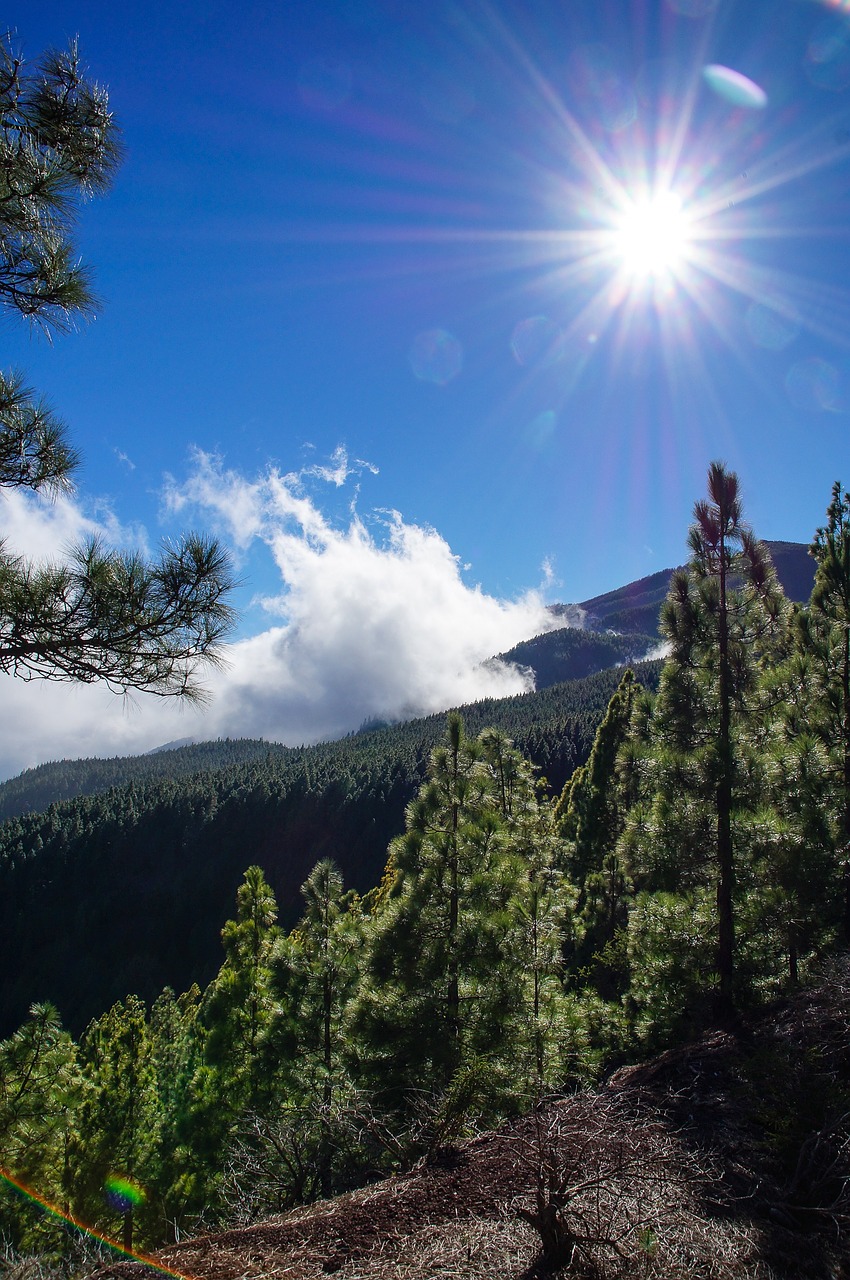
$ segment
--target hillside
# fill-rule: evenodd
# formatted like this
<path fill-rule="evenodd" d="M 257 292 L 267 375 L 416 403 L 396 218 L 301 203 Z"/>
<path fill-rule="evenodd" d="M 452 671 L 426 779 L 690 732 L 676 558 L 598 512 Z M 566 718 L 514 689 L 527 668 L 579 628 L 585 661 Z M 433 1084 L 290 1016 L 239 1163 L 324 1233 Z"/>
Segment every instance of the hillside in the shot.
<path fill-rule="evenodd" d="M 517 645 L 499 656 L 504 660 L 528 667 L 534 671 L 537 689 L 544 689 L 565 680 L 580 679 L 614 666 L 633 665 L 643 660 L 660 646 L 657 636 L 638 633 L 612 634 L 572 628 L 565 628 L 540 635 Z"/>
<path fill-rule="evenodd" d="M 176 757 L 181 767 L 162 776 L 132 777 L 138 757 L 125 761 L 131 780 L 107 790 L 7 820 L 0 827 L 0 964 L 6 976 L 0 992 L 0 1036 L 19 1024 L 32 1000 L 50 1000 L 60 1008 L 67 1025 L 75 1031 L 130 990 L 151 1001 L 166 984 L 182 991 L 194 981 L 206 986 L 220 964 L 219 930 L 231 912 L 236 889 L 248 864 L 261 864 L 277 896 L 283 926 L 292 928 L 301 909 L 299 888 L 318 859 L 331 856 L 342 868 L 347 884 L 362 892 L 378 884 L 390 839 L 403 829 L 405 808 L 421 783 L 430 752 L 445 730 L 445 715 L 371 730 L 316 747 L 292 749 L 256 744 L 262 751 L 239 762 L 190 771 L 188 763 L 204 756 L 205 748 L 186 748 L 141 760 L 146 771 L 151 761 Z M 476 703 L 461 709 L 471 735 L 488 726 L 503 729 L 542 771 L 555 791 L 587 757 L 596 729 L 622 672 L 611 668 L 582 681 L 566 683 L 528 695 Z M 639 679 L 654 687 L 661 664 L 650 663 L 638 668 Z"/>
<path fill-rule="evenodd" d="M 299 888 L 318 859 L 331 856 L 342 868 L 347 884 L 362 892 L 378 883 L 390 839 L 402 829 L 405 807 L 422 781 L 429 753 L 444 731 L 443 715 L 368 729 L 339 741 L 302 749 L 255 741 L 227 741 L 186 746 L 148 756 L 60 763 L 31 770 L 0 788 L 0 894 L 0 961 L 7 976 L 0 997 L 0 1035 L 19 1023 L 32 1000 L 53 1000 L 73 1030 L 131 990 L 151 1001 L 166 984 L 182 990 L 194 981 L 205 986 L 220 963 L 218 935 L 246 865 L 260 863 L 277 895 L 283 927 L 292 927 L 300 910 Z M 470 734 L 490 725 L 506 732 L 558 791 L 588 754 L 597 726 L 621 673 L 613 664 L 647 651 L 654 641 L 650 630 L 619 635 L 565 628 L 519 645 L 506 657 L 535 667 L 542 688 L 532 694 L 477 703 L 462 709 Z M 656 612 L 670 575 L 668 571 L 583 603 L 586 615 L 603 625 L 652 607 Z M 771 544 L 780 574 L 792 593 L 799 596 L 813 564 L 800 544 Z M 643 664 L 639 676 L 654 686 L 659 663 Z M 556 684 L 559 674 L 596 673 Z M 43 925 L 36 938 L 29 924 L 34 912 Z"/>
<path fill-rule="evenodd" d="M 525 1280 L 554 1273 L 596 1280 L 740 1280 L 833 1280 L 850 1275 L 850 1051 L 845 1030 L 850 1016 L 850 962 L 840 956 L 815 985 L 733 1032 L 717 1032 L 647 1063 L 618 1070 L 600 1090 L 562 1098 L 499 1130 L 444 1149 L 408 1174 L 267 1221 L 179 1243 L 156 1254 L 161 1265 L 197 1280 L 232 1280 L 245 1276 L 308 1280 L 332 1273 L 344 1280 L 431 1280 L 439 1276 L 484 1280 Z M 523 1218 L 539 1216 L 540 1207 L 576 1248 L 571 1268 L 544 1267 L 539 1233 Z M 99 1270 L 99 1280 L 143 1280 L 145 1267 L 124 1261 Z"/>
<path fill-rule="evenodd" d="M 26 813 L 43 811 L 52 804 L 65 802 L 82 795 L 93 795 L 133 781 L 147 781 L 163 778 L 184 778 L 200 772 L 216 771 L 291 750 L 281 745 L 260 740 L 242 739 L 235 740 L 225 739 L 158 750 L 144 755 L 120 757 L 53 761 L 31 768 L 0 784 L 0 821 Z"/>
<path fill-rule="evenodd" d="M 0 821 L 28 813 L 42 812 L 52 804 L 101 793 L 132 783 L 150 783 L 160 779 L 184 779 L 274 758 L 281 761 L 317 758 L 347 750 L 344 745 L 330 743 L 308 748 L 294 748 L 262 740 L 228 739 L 163 748 L 149 754 L 99 759 L 64 760 L 42 764 L 0 784 Z M 567 627 L 525 641 L 496 658 L 534 669 L 537 693 L 558 684 L 577 681 L 615 667 L 640 662 L 659 644 L 655 636 L 640 634 L 617 635 Z M 477 725 L 479 714 L 492 714 L 506 731 L 522 735 L 540 713 L 542 723 L 547 719 L 546 701 L 535 700 L 534 695 L 521 695 L 507 699 L 485 700 L 463 711 Z M 385 733 L 388 740 L 408 739 L 418 743 L 424 734 L 429 751 L 434 742 L 433 725 L 443 723 L 444 712 L 434 716 L 414 719 L 402 725 L 370 724 L 340 742 L 365 741 L 372 732 Z M 552 765 L 537 754 L 534 758 L 549 776 Z M 584 695 L 578 688 L 567 700 L 578 705 Z"/>

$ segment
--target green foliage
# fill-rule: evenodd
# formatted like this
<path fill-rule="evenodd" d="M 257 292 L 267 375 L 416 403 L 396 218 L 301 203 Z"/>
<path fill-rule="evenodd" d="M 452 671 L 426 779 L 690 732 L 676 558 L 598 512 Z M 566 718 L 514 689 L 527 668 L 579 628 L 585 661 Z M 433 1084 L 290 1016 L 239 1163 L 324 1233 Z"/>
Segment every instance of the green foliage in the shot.
<path fill-rule="evenodd" d="M 76 1215 L 111 1234 L 121 1236 L 126 1225 L 122 1211 L 110 1204 L 104 1190 L 108 1178 L 116 1176 L 143 1185 L 151 1178 L 157 1122 L 155 1080 L 147 1015 L 143 1002 L 130 995 L 89 1026 L 80 1043 L 80 1064 L 87 1084 L 80 1109 L 79 1138 L 73 1161 L 76 1167 L 72 1203 Z M 140 1215 L 150 1231 L 149 1205 L 143 1202 Z"/>
<path fill-rule="evenodd" d="M 70 477 L 79 464 L 78 456 L 66 440 L 64 424 L 55 416 L 45 399 L 37 398 L 32 389 L 25 385 L 22 375 L 14 371 L 8 374 L 0 374 L 0 487 L 20 487 L 40 491 L 62 490 L 68 486 Z"/>
<path fill-rule="evenodd" d="M 180 991 L 195 981 L 208 984 L 220 965 L 216 939 L 245 866 L 245 848 L 263 869 L 281 905 L 282 924 L 289 929 L 297 922 L 300 886 L 317 860 L 332 856 L 356 891 L 367 892 L 379 881 L 389 842 L 403 828 L 405 808 L 423 782 L 430 752 L 444 730 L 445 718 L 434 716 L 307 748 L 286 748 L 276 744 L 222 742 L 132 759 L 47 766 L 6 785 L 15 805 L 43 801 L 53 788 L 71 790 L 80 780 L 106 790 L 33 814 L 21 814 L 0 826 L 0 961 L 7 976 L 0 992 L 0 1035 L 18 1025 L 34 998 L 52 998 L 74 1032 L 131 988 L 150 1003 L 166 985 Z M 590 749 L 598 722 L 622 674 L 614 670 L 535 694 L 474 704 L 463 711 L 470 734 L 490 725 L 505 732 L 557 790 Z M 642 667 L 642 679 L 652 684 L 659 665 Z M 37 936 L 28 925 L 33 914 L 43 923 Z"/>
<path fill-rule="evenodd" d="M 655 634 L 604 632 L 567 627 L 522 642 L 499 657 L 534 670 L 536 688 L 541 689 L 567 680 L 580 679 L 600 671 L 630 662 L 638 662 L 659 645 Z"/>
<path fill-rule="evenodd" d="M 328 858 L 318 863 L 301 889 L 306 909 L 294 933 L 276 942 L 271 960 L 271 988 L 276 1007 L 268 1038 L 267 1052 L 285 1053 L 291 1064 L 289 1092 L 309 1103 L 319 1099 L 327 1110 L 347 1084 L 345 1067 L 350 1054 L 344 1023 L 358 977 L 357 957 L 363 940 L 363 918 L 356 895 L 345 894 L 339 868 Z"/>
<path fill-rule="evenodd" d="M 445 1089 L 463 1061 L 474 1055 L 498 1019 L 496 1008 L 505 997 L 483 981 L 499 969 L 499 921 L 513 886 L 501 843 L 491 776 L 482 765 L 480 744 L 465 738 L 460 716 L 450 718 L 446 744 L 433 751 L 428 780 L 407 809 L 406 834 L 393 844 L 392 855 L 398 876 L 371 928 L 367 972 L 357 1020 L 360 1035 L 373 1047 L 372 1075 L 387 1087 Z"/>
<path fill-rule="evenodd" d="M 167 989 L 152 1007 L 151 1026 L 161 1111 L 155 1168 L 162 1218 L 172 1233 L 182 1228 L 180 1224 L 217 1211 L 226 1151 L 241 1116 L 269 1094 L 262 1052 L 273 1014 L 270 974 L 271 954 L 279 935 L 276 900 L 259 867 L 248 867 L 236 896 L 236 917 L 226 922 L 220 934 L 226 958 L 202 997 L 196 987 L 177 1000 Z"/>
<path fill-rule="evenodd" d="M 205 993 L 199 1015 L 207 1031 L 204 1049 L 206 1062 L 213 1069 L 210 1090 L 213 1100 L 218 1094 L 219 1122 L 226 1116 L 228 1108 L 238 1110 L 255 1102 L 261 1085 L 258 1075 L 258 1062 L 261 1044 L 271 1017 L 270 969 L 272 948 L 278 935 L 276 899 L 259 866 L 248 867 L 238 892 L 236 919 L 227 921 L 221 933 L 226 958 L 218 974 Z"/>
<path fill-rule="evenodd" d="M 391 1105 L 409 1106 L 416 1091 L 433 1094 L 436 1118 L 475 1063 L 487 1063 L 488 1095 L 485 1112 L 493 1116 L 519 1095 L 525 1097 L 563 1077 L 563 1058 L 571 1049 L 565 1030 L 565 997 L 558 977 L 564 938 L 570 926 L 571 897 L 556 866 L 558 847 L 548 802 L 540 802 L 529 766 L 502 735 L 487 731 L 474 740 L 465 736 L 460 718 L 450 716 L 446 742 L 433 753 L 427 781 L 407 810 L 407 831 L 391 846 L 392 874 L 370 927 L 365 975 L 353 1024 L 363 1047 L 367 1077 Z"/>
<path fill-rule="evenodd" d="M 0 301 L 21 315 L 50 328 L 67 328 L 78 314 L 91 314 L 95 305 L 86 268 L 80 264 L 70 236 L 77 206 L 88 197 L 108 190 L 121 156 L 119 133 L 109 109 L 107 92 L 86 78 L 74 40 L 65 52 L 49 51 L 31 71 L 7 39 L 0 48 L 0 109 L 3 121 L 0 160 Z M 57 474 L 63 474 L 61 449 Z"/>
<path fill-rule="evenodd" d="M 61 1026 L 58 1012 L 51 1005 L 33 1005 L 25 1023 L 0 1047 L 0 1165 L 25 1184 L 38 1187 L 51 1201 L 68 1206 L 74 1188 L 70 1154 L 76 1138 L 75 1118 L 82 1096 L 83 1083 L 75 1044 Z M 23 1247 L 45 1242 L 38 1221 L 22 1202 L 0 1199 L 0 1236 Z"/>
<path fill-rule="evenodd" d="M 797 615 L 796 641 L 807 678 L 806 720 L 803 734 L 792 726 L 790 736 L 794 741 L 813 733 L 826 754 L 826 769 L 822 772 L 827 784 L 826 809 L 832 816 L 832 838 L 837 857 L 836 899 L 840 904 L 841 933 L 845 944 L 850 941 L 850 497 L 837 481 L 833 487 L 826 525 L 818 529 L 810 551 L 816 562 L 815 582 L 809 608 Z"/>
<path fill-rule="evenodd" d="M 9 820 L 0 833 L 0 939 L 18 955 L 9 1008 L 51 970 L 38 970 L 46 933 L 77 929 L 87 948 L 67 975 L 68 991 L 92 989 L 114 954 L 126 957 L 114 981 L 152 986 L 163 971 L 154 964 L 218 924 L 221 895 L 232 899 L 235 861 L 248 846 L 257 858 L 236 893 L 236 914 L 221 930 L 224 963 L 193 968 L 209 986 L 161 990 L 149 1013 L 137 995 L 119 1000 L 73 1043 L 52 1008 L 38 1006 L 0 1048 L 0 1145 L 16 1173 L 102 1228 L 150 1246 L 197 1226 L 254 1219 L 404 1167 L 554 1092 L 572 1088 L 636 1048 L 645 1054 L 693 1034 L 714 1017 L 724 952 L 718 943 L 725 891 L 733 912 L 734 995 L 739 1001 L 765 998 L 833 942 L 841 922 L 845 622 L 834 582 L 850 506 L 838 487 L 816 546 L 820 594 L 790 617 L 763 550 L 743 526 L 735 479 L 718 466 L 710 474 L 711 502 L 697 504 L 690 568 L 673 579 L 664 618 L 672 650 L 655 695 L 619 670 L 526 698 L 475 705 L 466 714 L 365 731 L 338 743 L 296 750 L 259 743 L 221 743 L 175 752 L 172 771 L 156 759 L 60 767 L 30 779 L 33 788 L 124 781 L 110 790 Z M 811 1178 L 811 1130 L 819 1152 L 846 1143 L 846 1098 L 823 1063 L 806 1064 L 823 1084 L 823 1102 L 802 1100 L 803 1068 L 787 1058 L 765 1062 L 764 1126 L 795 1204 L 825 1203 L 836 1188 Z M 46 1229 L 24 1205 L 2 1201 L 2 1229 L 16 1244 L 39 1245 Z M 143 1197 L 130 1214 L 109 1205 L 103 1187 L 114 1174 L 138 1184 Z M 759 1062 L 754 1059 L 741 1090 L 762 1091 Z M 21 926 L 47 901 L 37 941 Z M 543 760 L 565 775 L 552 787 L 537 776 Z M 277 926 L 277 891 L 283 902 L 287 935 Z M 798 1111 L 783 1118 L 781 1103 L 787 1091 Z M 658 666 L 639 672 L 651 686 Z"/>
<path fill-rule="evenodd" d="M 743 870 L 757 856 L 748 838 L 754 827 L 748 816 L 759 807 L 763 788 L 758 751 L 769 708 L 759 693 L 764 675 L 788 653 L 787 608 L 766 550 L 744 523 L 737 476 L 714 462 L 708 474 L 709 498 L 696 503 L 689 538 L 692 555 L 687 570 L 674 573 L 662 614 L 662 628 L 671 647 L 654 708 L 641 802 L 632 811 L 621 847 L 637 883 L 644 888 L 689 896 L 716 886 L 716 955 L 709 965 L 717 974 L 717 1010 L 730 1018 L 736 998 L 736 964 L 735 911 L 743 896 L 740 883 Z"/>
<path fill-rule="evenodd" d="M 156 1230 L 151 1240 L 176 1239 L 195 1224 L 206 1203 L 206 1175 L 198 1155 L 186 1142 L 192 1098 L 192 1085 L 195 1073 L 200 1068 L 203 1044 L 203 1030 L 199 1023 L 201 992 L 196 985 L 179 997 L 169 988 L 164 989 L 151 1008 L 149 1020 L 150 1061 L 153 1085 L 151 1150 L 148 1165 L 149 1180 L 146 1188 L 150 1214 L 156 1216 Z"/>
<path fill-rule="evenodd" d="M 582 941 L 571 949 L 570 965 L 576 979 L 583 984 L 591 980 L 601 994 L 612 1000 L 622 994 L 626 975 L 622 964 L 623 950 L 613 944 L 626 925 L 631 882 L 616 849 L 631 801 L 626 774 L 621 774 L 618 762 L 630 733 L 636 704 L 645 692 L 627 668 L 598 729 L 587 764 L 578 768 L 558 800 L 554 816 L 566 843 L 566 864 L 570 877 L 579 887 L 578 910 L 583 927 Z"/>
<path fill-rule="evenodd" d="M 716 918 L 712 896 L 706 888 L 678 894 L 662 892 L 638 894 L 630 915 L 628 938 L 628 957 L 632 978 L 625 1006 L 632 1034 L 648 1051 L 657 1050 L 699 1029 L 709 1019 L 712 996 L 711 971 L 706 969 L 706 958 L 712 954 L 712 941 L 716 931 Z"/>
<path fill-rule="evenodd" d="M 4 553 L 0 557 L 0 670 L 28 679 L 40 677 L 86 683 L 102 682 L 117 693 L 133 690 L 203 702 L 204 694 L 195 677 L 202 663 L 217 665 L 222 661 L 221 644 L 236 618 L 226 599 L 234 584 L 226 554 L 215 540 L 190 535 L 177 546 L 166 546 L 157 564 L 147 564 L 139 554 L 111 551 L 96 538 L 74 549 L 65 563 L 34 566 L 22 557 Z"/>
<path fill-rule="evenodd" d="M 94 796 L 118 787 L 165 778 L 176 780 L 190 777 L 195 774 L 218 771 L 253 761 L 263 761 L 270 756 L 288 755 L 290 749 L 261 740 L 227 738 L 189 746 L 166 748 L 137 756 L 102 759 L 64 760 L 40 765 L 0 784 L 0 822 L 25 814 L 45 812 L 50 806 L 82 796 Z"/>

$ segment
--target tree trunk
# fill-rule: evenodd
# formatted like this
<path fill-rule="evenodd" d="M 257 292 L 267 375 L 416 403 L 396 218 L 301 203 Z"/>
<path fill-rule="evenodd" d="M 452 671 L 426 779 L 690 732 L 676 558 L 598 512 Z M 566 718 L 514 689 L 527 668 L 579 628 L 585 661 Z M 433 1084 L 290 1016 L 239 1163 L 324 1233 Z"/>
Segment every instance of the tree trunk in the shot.
<path fill-rule="evenodd" d="M 718 626 L 719 660 L 719 723 L 718 746 L 720 773 L 716 794 L 718 883 L 717 889 L 718 935 L 717 963 L 719 980 L 717 1010 L 721 1020 L 728 1021 L 734 1014 L 734 928 L 733 905 L 734 871 L 731 824 L 732 796 L 731 682 L 728 651 L 727 572 L 725 539 L 721 534 L 719 571 L 720 603 Z"/>
<path fill-rule="evenodd" d="M 844 793 L 842 842 L 844 863 L 843 870 L 843 902 L 842 925 L 843 939 L 845 946 L 850 945 L 850 866 L 847 861 L 850 856 L 850 627 L 845 623 L 843 641 L 842 689 L 843 703 L 843 785 Z"/>
<path fill-rule="evenodd" d="M 457 1060 L 460 1025 L 459 969 L 457 951 L 457 938 L 459 922 L 459 882 L 458 849 L 459 810 L 458 795 L 459 767 L 459 742 L 452 741 L 452 795 L 449 861 L 450 887 L 449 918 L 449 972 L 447 1017 L 452 1044 L 454 1066 Z"/>
<path fill-rule="evenodd" d="M 789 978 L 792 984 L 796 985 L 798 981 L 798 930 L 797 921 L 793 920 L 789 922 L 789 936 L 788 940 L 789 952 Z"/>

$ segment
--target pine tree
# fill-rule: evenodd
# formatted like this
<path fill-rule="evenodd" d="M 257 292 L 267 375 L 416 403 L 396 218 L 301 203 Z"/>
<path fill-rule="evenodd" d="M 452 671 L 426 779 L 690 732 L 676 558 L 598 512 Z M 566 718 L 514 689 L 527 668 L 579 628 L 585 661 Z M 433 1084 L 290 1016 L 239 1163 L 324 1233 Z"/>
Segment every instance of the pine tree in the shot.
<path fill-rule="evenodd" d="M 275 944 L 271 959 L 271 990 L 276 1010 L 269 1033 L 269 1044 L 286 1053 L 290 1060 L 290 1089 L 302 1097 L 311 1095 L 328 1108 L 342 1085 L 348 1041 L 343 1021 L 357 981 L 357 953 L 362 941 L 362 917 L 355 898 L 344 892 L 341 871 L 329 858 L 317 863 L 301 890 L 306 909 L 295 931 Z"/>
<path fill-rule="evenodd" d="M 566 864 L 570 878 L 580 889 L 577 907 L 584 928 L 580 946 L 572 950 L 570 968 L 590 974 L 599 993 L 608 1000 L 620 996 L 625 978 L 618 939 L 626 925 L 631 882 L 617 849 L 631 798 L 620 756 L 628 739 L 635 706 L 645 693 L 630 669 L 626 670 L 597 730 L 588 762 L 577 769 L 564 789 L 556 807 L 556 821 L 566 844 Z"/>
<path fill-rule="evenodd" d="M 129 996 L 87 1027 L 80 1045 L 80 1061 L 87 1085 L 80 1113 L 80 1132 L 74 1202 L 78 1216 L 104 1226 L 113 1235 L 116 1216 L 122 1218 L 124 1247 L 132 1249 L 136 1203 L 134 1197 L 109 1201 L 109 1179 L 117 1177 L 139 1187 L 144 1227 L 150 1227 L 142 1193 L 152 1171 L 153 1139 L 158 1119 L 151 1056 L 150 1036 L 145 1006 L 136 996 Z"/>
<path fill-rule="evenodd" d="M 823 745 L 828 763 L 829 810 L 834 816 L 833 840 L 841 867 L 841 931 L 845 945 L 850 943 L 850 496 L 836 481 L 827 513 L 827 524 L 817 530 L 810 551 L 816 562 L 815 581 L 808 609 L 798 614 L 797 638 L 800 651 L 809 668 L 807 727 Z"/>
<path fill-rule="evenodd" d="M 515 1102 L 524 1104 L 563 1084 L 567 1077 L 583 1074 L 581 1035 L 573 1003 L 564 991 L 564 953 L 576 945 L 576 892 L 565 871 L 565 845 L 557 830 L 556 809 L 547 797 L 545 780 L 536 778 L 534 768 L 502 731 L 486 729 L 479 736 L 483 764 L 492 778 L 496 807 L 503 826 L 501 833 L 503 874 L 515 887 L 504 911 L 498 918 L 501 937 L 502 962 L 500 980 L 509 992 L 509 1005 L 500 1032 L 514 1082 Z M 505 1103 L 509 1103 L 510 1087 L 505 1089 Z"/>
<path fill-rule="evenodd" d="M 236 919 L 227 921 L 221 932 L 226 960 L 203 995 L 198 1015 L 199 1048 L 197 1065 L 190 1086 L 190 1103 L 182 1140 L 191 1153 L 193 1176 L 188 1189 L 204 1187 L 209 1209 L 214 1210 L 227 1146 L 239 1116 L 259 1104 L 267 1090 L 264 1044 L 272 1013 L 270 966 L 273 947 L 278 936 L 276 899 L 259 866 L 250 866 L 238 890 Z"/>
<path fill-rule="evenodd" d="M 0 546 L 0 670 L 22 676 L 87 682 L 100 681 L 121 692 L 135 689 L 193 699 L 203 697 L 196 678 L 201 665 L 221 661 L 221 644 L 235 617 L 226 599 L 234 584 L 228 560 L 217 541 L 193 535 L 178 545 L 166 547 L 158 561 L 147 564 L 140 555 L 112 552 L 95 539 L 74 549 L 64 563 L 36 565 Z M 63 52 L 50 52 L 31 70 L 6 37 L 0 46 L 0 307 L 50 333 L 72 328 L 76 318 L 93 314 L 97 307 L 88 269 L 80 264 L 72 237 L 77 210 L 85 200 L 108 189 L 121 158 L 120 136 L 104 89 L 87 79 L 75 41 Z M 0 373 L 0 487 L 24 488 L 50 495 L 69 488 L 79 460 L 55 411 L 29 388 L 20 372 Z"/>
<path fill-rule="evenodd" d="M 363 917 L 358 896 L 344 891 L 341 872 L 329 858 L 318 863 L 300 890 L 306 907 L 297 928 L 274 944 L 270 960 L 270 988 L 272 1012 L 262 1052 L 267 1093 L 236 1146 L 264 1171 L 264 1179 L 273 1183 L 279 1203 L 289 1204 L 319 1193 L 326 1196 L 358 1180 L 358 1168 L 366 1156 L 357 1138 L 359 1100 L 351 1076 L 353 1057 L 346 1021 L 358 980 L 358 955 L 363 937 Z"/>
<path fill-rule="evenodd" d="M 207 1203 L 205 1170 L 198 1156 L 185 1141 L 190 1123 L 192 1078 L 200 1064 L 202 1048 L 201 1028 L 198 1021 L 201 993 L 196 984 L 187 992 L 177 997 L 171 988 L 165 988 L 152 1006 L 149 1019 L 150 1061 L 152 1079 L 154 1124 L 147 1188 L 148 1200 L 159 1216 L 157 1243 L 163 1238 L 175 1240 L 202 1211 Z"/>
<path fill-rule="evenodd" d="M 57 1010 L 49 1004 L 34 1004 L 25 1022 L 0 1048 L 0 1167 L 37 1190 L 40 1195 L 68 1210 L 74 1181 L 71 1159 L 84 1089 L 74 1042 L 62 1028 Z M 0 1207 L 0 1235 L 24 1247 L 38 1247 L 42 1241 L 38 1223 L 28 1230 L 28 1216 L 24 1203 L 17 1199 Z"/>
<path fill-rule="evenodd" d="M 505 910 L 518 881 L 514 870 L 506 865 L 496 790 L 496 772 L 484 765 L 480 743 L 466 739 L 459 714 L 449 716 L 446 742 L 432 753 L 428 780 L 407 810 L 407 830 L 391 845 L 386 886 L 369 933 L 365 980 L 354 1019 L 375 1081 L 391 1094 L 420 1088 L 437 1095 L 447 1088 L 464 1063 L 499 1050 L 508 1002 L 500 946 L 505 930 Z"/>
<path fill-rule="evenodd" d="M 575 1045 L 561 980 L 563 943 L 572 926 L 574 898 L 559 867 L 560 847 L 548 799 L 542 797 L 531 766 L 503 734 L 487 729 L 473 742 L 465 737 L 459 716 L 449 717 L 446 744 L 433 752 L 428 780 L 407 810 L 407 832 L 393 843 L 367 938 L 366 974 L 353 1018 L 369 1082 L 392 1104 L 408 1106 L 418 1090 L 436 1099 L 435 1132 L 442 1141 L 466 1109 L 494 1118 L 545 1087 L 561 1082 Z"/>
<path fill-rule="evenodd" d="M 221 933 L 226 958 L 216 978 L 204 994 L 200 1016 L 208 1031 L 204 1055 L 216 1075 L 224 1106 L 236 1110 L 254 1101 L 262 1086 L 258 1073 L 262 1037 L 269 1023 L 271 1004 L 269 983 L 272 948 L 278 936 L 276 898 L 259 866 L 248 867 L 238 891 L 236 919 L 227 921 Z"/>
<path fill-rule="evenodd" d="M 759 691 L 761 677 L 787 650 L 787 608 L 767 552 L 744 522 L 737 475 L 714 462 L 708 470 L 709 499 L 696 502 L 689 538 L 691 556 L 687 569 L 674 573 L 660 623 L 670 647 L 653 713 L 650 749 L 643 766 L 642 799 L 632 808 L 620 849 L 640 889 L 693 896 L 693 911 L 700 917 L 702 895 L 714 880 L 717 989 L 714 1008 L 720 1018 L 730 1018 L 735 1009 L 736 967 L 735 913 L 741 873 L 747 873 L 747 890 L 752 886 L 752 868 L 746 864 L 752 839 L 751 816 L 759 807 L 764 787 L 759 771 L 757 744 L 764 710 Z"/>

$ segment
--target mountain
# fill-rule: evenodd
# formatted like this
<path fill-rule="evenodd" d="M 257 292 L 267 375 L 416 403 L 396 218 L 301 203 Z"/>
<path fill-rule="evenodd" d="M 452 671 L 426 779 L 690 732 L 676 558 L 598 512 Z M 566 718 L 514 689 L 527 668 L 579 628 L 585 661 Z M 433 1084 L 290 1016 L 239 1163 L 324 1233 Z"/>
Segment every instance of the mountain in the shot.
<path fill-rule="evenodd" d="M 30 770 L 0 787 L 0 957 L 0 1035 L 18 1025 L 33 999 L 56 1003 L 73 1030 L 131 990 L 150 1001 L 166 984 L 182 990 L 195 981 L 205 986 L 221 962 L 217 933 L 233 908 L 236 889 L 248 864 L 260 863 L 277 895 L 283 927 L 293 926 L 300 911 L 299 887 L 320 857 L 337 860 L 349 886 L 365 892 L 379 881 L 390 839 L 403 829 L 405 808 L 424 778 L 429 753 L 445 732 L 443 713 L 395 725 L 369 728 L 338 741 L 300 749 L 259 741 L 225 741 L 185 746 L 145 756 L 58 763 Z M 462 709 L 470 735 L 490 726 L 504 730 L 541 771 L 555 793 L 587 757 L 597 725 L 620 678 L 621 665 L 657 646 L 657 614 L 671 570 L 582 603 L 583 617 L 601 630 L 562 628 L 519 645 L 504 656 L 534 668 L 540 688 L 532 694 L 472 704 Z M 806 596 L 813 565 L 800 544 L 770 544 L 783 582 L 793 597 Z M 652 687 L 658 683 L 659 661 L 638 665 L 638 677 Z M 620 635 L 606 629 L 616 620 L 625 625 Z"/>
<path fill-rule="evenodd" d="M 581 679 L 611 667 L 637 663 L 657 654 L 661 643 L 656 635 L 633 633 L 615 634 L 567 627 L 540 635 L 515 646 L 497 657 L 531 669 L 535 675 L 535 683 L 538 690 L 569 680 Z"/>
<path fill-rule="evenodd" d="M 665 569 L 620 588 L 582 602 L 578 607 L 584 616 L 584 626 L 590 630 L 649 634 L 657 638 L 660 609 L 668 590 L 670 578 L 675 569 Z M 815 564 L 808 552 L 808 544 L 766 540 L 765 544 L 770 552 L 777 575 L 788 599 L 801 603 L 808 602 L 814 581 Z M 574 611 L 577 606 L 567 606 Z"/>
<path fill-rule="evenodd" d="M 568 625 L 524 641 L 498 657 L 532 669 L 538 689 L 566 680 L 581 678 L 615 664 L 622 665 L 658 656 L 660 642 L 659 621 L 661 606 L 667 594 L 673 569 L 667 569 L 577 604 L 552 606 L 553 615 L 564 618 Z M 790 600 L 801 603 L 808 601 L 813 586 L 815 565 L 805 544 L 767 541 L 767 545 L 783 589 Z"/>
<path fill-rule="evenodd" d="M 61 803 L 83 795 L 94 795 L 133 781 L 147 781 L 159 778 L 184 778 L 196 773 L 214 771 L 266 757 L 270 754 L 285 754 L 292 749 L 260 739 L 218 739 L 213 741 L 183 746 L 168 746 L 137 756 L 55 761 L 36 766 L 0 784 L 0 821 L 27 813 L 44 811 L 52 804 Z"/>
<path fill-rule="evenodd" d="M 565 626 L 524 641 L 496 657 L 533 670 L 537 691 L 565 681 L 581 679 L 606 669 L 658 656 L 660 607 L 666 595 L 673 569 L 667 569 L 578 604 L 553 605 L 552 613 L 567 620 Z M 50 762 L 28 770 L 0 784 L 0 820 L 46 809 L 50 804 L 97 793 L 137 780 L 168 776 L 181 777 L 297 750 L 262 740 L 227 739 L 201 743 L 182 740 L 162 746 L 142 756 Z M 790 600 L 803 602 L 809 599 L 814 578 L 814 564 L 804 543 L 767 542 L 781 582 Z"/>

